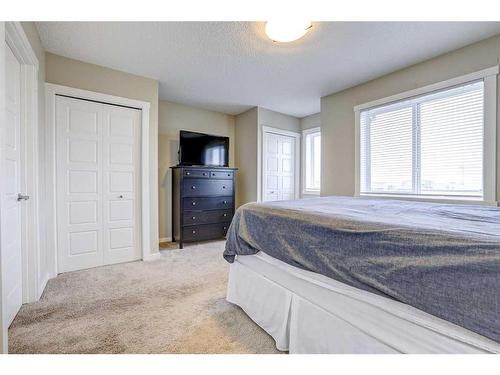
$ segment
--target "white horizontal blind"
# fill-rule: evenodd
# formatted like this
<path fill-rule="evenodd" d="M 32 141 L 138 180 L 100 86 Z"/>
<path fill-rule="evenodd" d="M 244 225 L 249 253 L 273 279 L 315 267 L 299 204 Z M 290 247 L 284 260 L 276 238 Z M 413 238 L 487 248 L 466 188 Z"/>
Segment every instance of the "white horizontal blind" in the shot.
<path fill-rule="evenodd" d="M 383 106 L 362 111 L 360 115 L 360 193 L 454 196 L 483 198 L 483 144 L 484 122 L 483 117 L 484 85 L 482 80 L 471 83 Z"/>

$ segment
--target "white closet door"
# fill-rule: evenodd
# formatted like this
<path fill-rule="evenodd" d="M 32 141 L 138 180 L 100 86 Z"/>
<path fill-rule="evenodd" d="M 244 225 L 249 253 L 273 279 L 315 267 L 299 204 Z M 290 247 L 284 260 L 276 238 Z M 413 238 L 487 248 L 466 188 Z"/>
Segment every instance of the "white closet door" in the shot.
<path fill-rule="evenodd" d="M 140 223 L 137 219 L 139 191 L 137 187 L 139 166 L 139 111 L 126 108 L 58 96 L 56 100 L 57 168 L 57 211 L 58 233 L 58 271 L 64 272 L 94 267 L 106 264 L 136 260 L 140 258 L 140 251 L 137 233 Z M 132 213 L 123 206 L 132 201 L 133 208 Z"/>
<path fill-rule="evenodd" d="M 270 132 L 265 132 L 264 135 L 264 188 L 263 201 L 289 200 L 294 199 L 295 195 L 295 139 L 294 137 L 277 134 Z"/>
<path fill-rule="evenodd" d="M 140 179 L 138 175 L 140 171 L 139 145 L 140 129 L 140 112 L 136 110 L 113 106 L 106 106 L 103 125 L 103 136 L 104 206 L 103 218 L 104 252 L 104 263 L 109 264 L 141 259 L 139 222 L 140 218 Z"/>
<path fill-rule="evenodd" d="M 3 281 L 3 298 L 6 308 L 3 325 L 7 327 L 11 324 L 22 304 L 22 256 L 21 245 L 22 217 L 21 206 L 24 201 L 18 201 L 17 193 L 21 193 L 21 166 L 20 139 L 21 135 L 20 126 L 20 64 L 9 47 L 5 44 L 6 72 L 6 102 L 5 121 L 2 134 L 0 134 L 1 148 L 0 152 L 1 158 L 0 170 L 2 173 L 0 181 L 1 185 L 1 200 L 2 206 L 0 222 L 1 228 L 1 248 Z"/>

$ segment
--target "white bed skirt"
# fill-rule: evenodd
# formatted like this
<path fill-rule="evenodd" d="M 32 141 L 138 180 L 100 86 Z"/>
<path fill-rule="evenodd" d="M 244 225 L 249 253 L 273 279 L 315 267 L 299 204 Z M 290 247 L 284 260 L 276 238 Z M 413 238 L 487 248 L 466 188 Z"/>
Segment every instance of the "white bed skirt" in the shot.
<path fill-rule="evenodd" d="M 255 255 L 241 256 L 231 263 L 227 294 L 227 300 L 241 307 L 249 317 L 274 338 L 278 350 L 296 353 L 500 353 L 500 344 L 470 331 L 399 302 L 348 286 L 327 277 L 290 266 L 261 252 Z"/>

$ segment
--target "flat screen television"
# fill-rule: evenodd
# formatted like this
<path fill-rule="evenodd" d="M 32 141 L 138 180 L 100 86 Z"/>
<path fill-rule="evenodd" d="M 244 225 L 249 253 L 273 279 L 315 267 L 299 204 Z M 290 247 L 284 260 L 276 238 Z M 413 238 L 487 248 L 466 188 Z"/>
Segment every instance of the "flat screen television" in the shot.
<path fill-rule="evenodd" d="M 213 166 L 228 167 L 229 163 L 228 157 L 229 153 L 229 137 L 217 136 L 194 132 L 181 130 L 180 135 L 179 160 L 179 165 L 192 166 Z"/>

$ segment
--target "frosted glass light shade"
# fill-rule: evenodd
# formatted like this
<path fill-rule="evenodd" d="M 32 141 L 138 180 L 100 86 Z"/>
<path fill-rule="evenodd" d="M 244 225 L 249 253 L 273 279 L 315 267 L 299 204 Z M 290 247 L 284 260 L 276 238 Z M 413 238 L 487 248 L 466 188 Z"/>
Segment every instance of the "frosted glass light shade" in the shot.
<path fill-rule="evenodd" d="M 268 37 L 272 40 L 278 42 L 290 42 L 299 39 L 305 35 L 311 27 L 311 21 L 284 20 L 279 21 L 270 21 L 266 22 L 265 31 Z"/>

